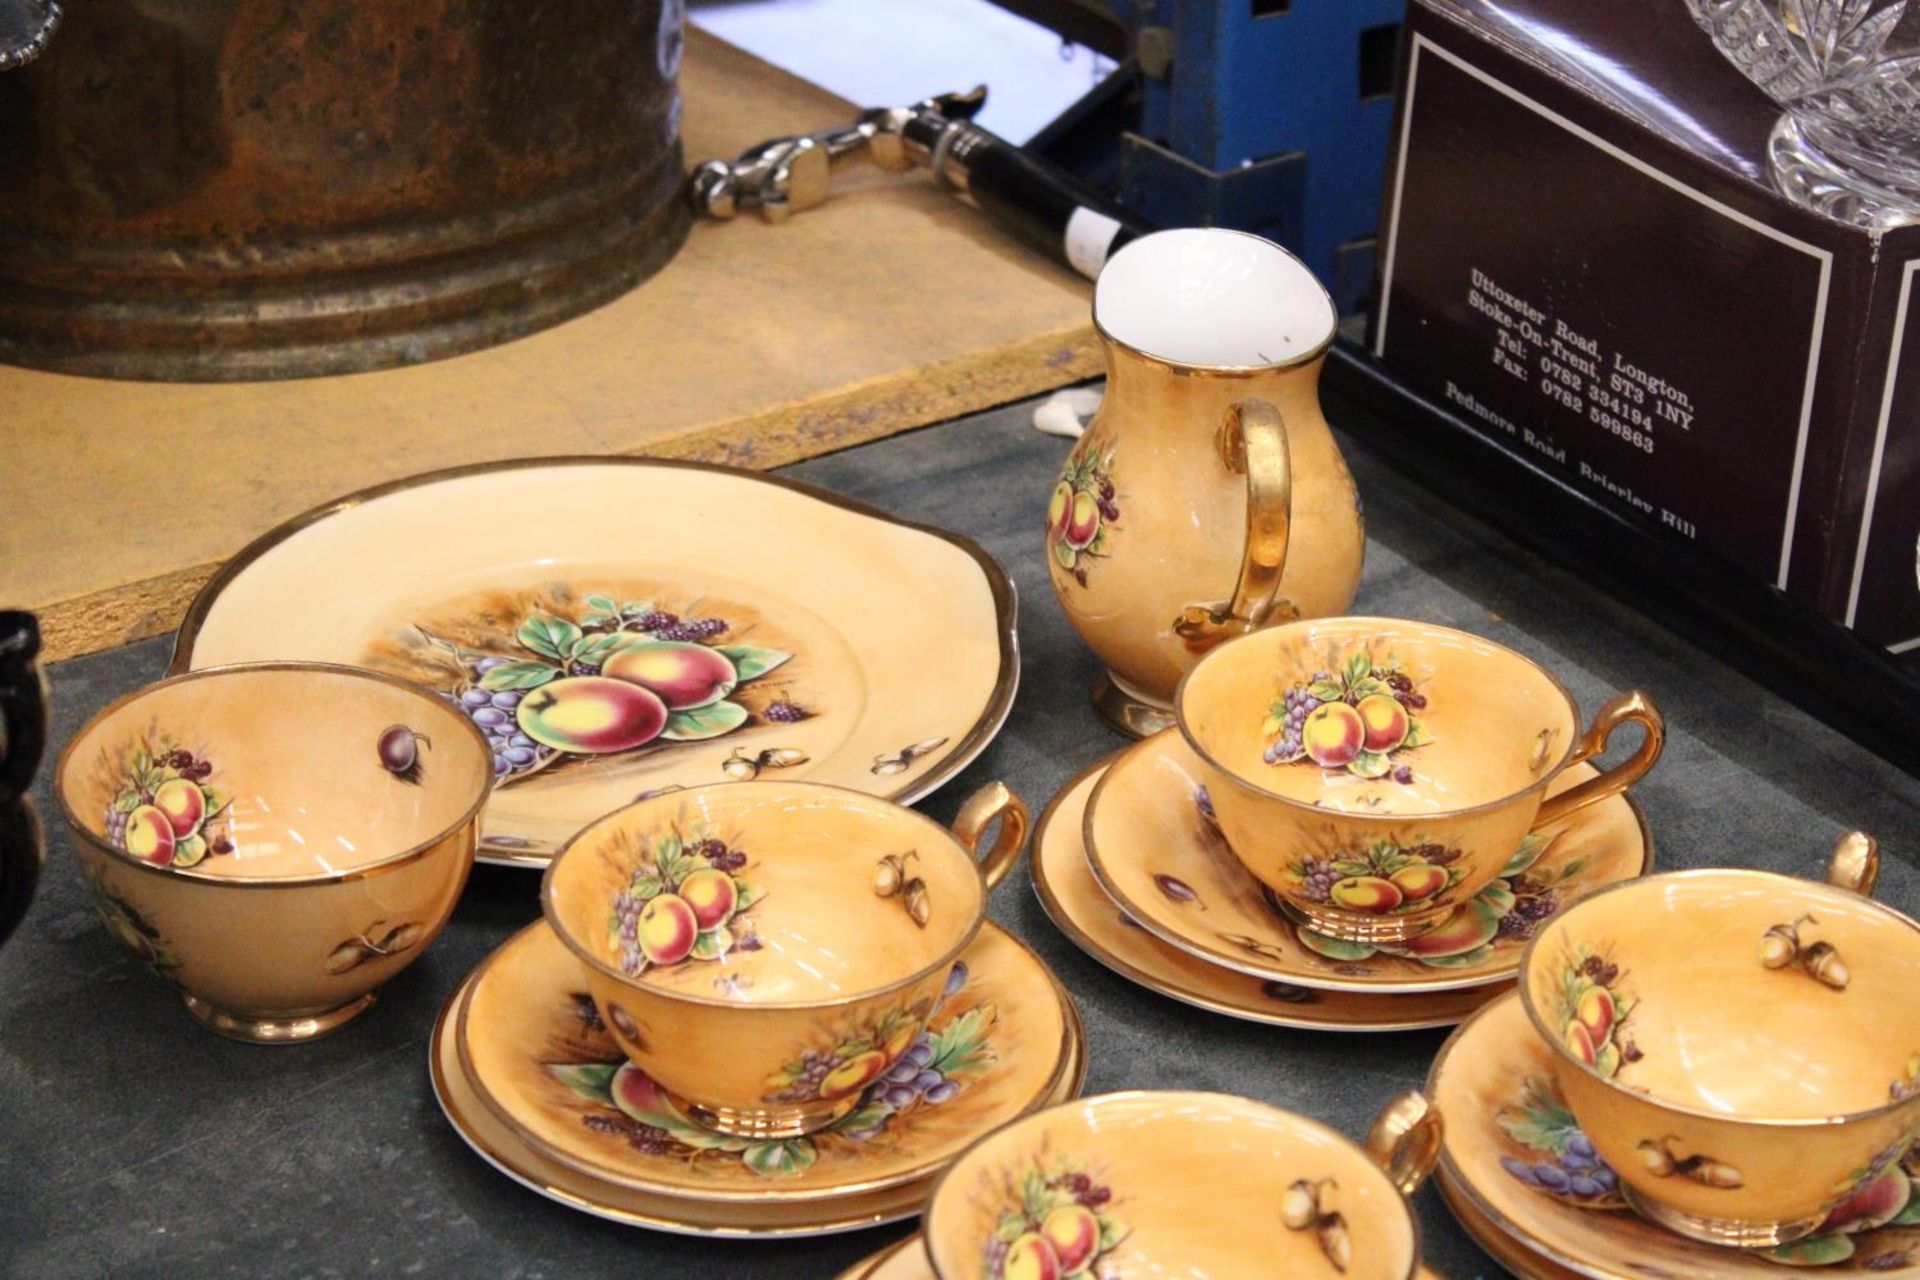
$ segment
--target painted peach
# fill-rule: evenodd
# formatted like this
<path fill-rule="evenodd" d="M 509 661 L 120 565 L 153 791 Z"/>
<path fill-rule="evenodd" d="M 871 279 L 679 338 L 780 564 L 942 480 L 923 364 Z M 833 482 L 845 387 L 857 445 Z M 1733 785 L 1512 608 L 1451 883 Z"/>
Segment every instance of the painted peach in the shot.
<path fill-rule="evenodd" d="M 1582 1023 L 1576 1021 L 1569 1024 L 1565 1034 L 1567 1047 L 1575 1057 L 1588 1065 L 1596 1065 L 1598 1056 L 1597 1048 L 1590 1034 Z"/>
<path fill-rule="evenodd" d="M 1482 902 L 1471 900 L 1465 903 L 1436 928 L 1396 945 L 1398 949 L 1412 956 L 1437 958 L 1464 954 L 1493 940 L 1497 934 L 1500 916 L 1493 908 Z"/>
<path fill-rule="evenodd" d="M 1375 876 L 1353 876 L 1334 882 L 1329 893 L 1335 905 L 1349 910 L 1379 914 L 1389 912 L 1399 907 L 1404 899 L 1402 891 L 1390 880 Z"/>
<path fill-rule="evenodd" d="M 1064 534 L 1073 504 L 1074 495 L 1071 486 L 1063 481 L 1056 486 L 1050 499 L 1047 511 L 1047 530 L 1050 537 L 1057 538 Z"/>
<path fill-rule="evenodd" d="M 1003 1280 L 1061 1280 L 1063 1273 L 1061 1262 L 1053 1248 L 1040 1233 L 1029 1232 L 1016 1238 L 1010 1246 L 1002 1267 Z"/>
<path fill-rule="evenodd" d="M 665 726 L 668 712 L 665 703 L 651 690 L 623 680 L 603 677 L 570 677 L 556 680 L 525 695 L 515 714 L 520 729 L 533 739 L 558 750 L 580 754 L 606 754 L 629 750 L 654 740 Z"/>
<path fill-rule="evenodd" d="M 155 790 L 153 804 L 166 815 L 176 836 L 183 837 L 193 833 L 205 817 L 205 796 L 199 786 L 186 778 L 174 778 L 163 783 Z"/>
<path fill-rule="evenodd" d="M 1100 1239 L 1099 1223 L 1095 1215 L 1083 1206 L 1073 1205 L 1054 1209 L 1042 1223 L 1041 1233 L 1056 1255 L 1063 1273 L 1071 1276 L 1083 1269 L 1097 1251 Z"/>
<path fill-rule="evenodd" d="M 602 669 L 603 676 L 641 686 L 656 694 L 670 710 L 681 710 L 705 706 L 726 696 L 737 685 L 737 672 L 727 656 L 706 645 L 674 641 L 660 641 L 623 648 L 606 661 Z"/>
<path fill-rule="evenodd" d="M 672 893 L 662 893 L 647 902 L 641 911 L 638 922 L 638 939 L 643 953 L 651 963 L 664 965 L 678 963 L 689 955 L 696 941 L 699 928 L 694 911 L 685 900 Z"/>
<path fill-rule="evenodd" d="M 1399 889 L 1405 901 L 1420 901 L 1431 897 L 1446 886 L 1448 877 L 1444 868 L 1430 864 L 1418 863 L 1401 868 L 1393 873 L 1389 880 Z"/>
<path fill-rule="evenodd" d="M 164 811 L 153 804 L 137 806 L 128 815 L 124 839 L 127 852 L 157 865 L 170 865 L 174 856 L 176 837 L 172 822 Z"/>
<path fill-rule="evenodd" d="M 672 1110 L 665 1091 L 638 1067 L 629 1062 L 624 1064 L 617 1070 L 609 1083 L 609 1092 L 617 1107 L 631 1118 L 651 1123 L 663 1111 Z"/>
<path fill-rule="evenodd" d="M 1303 724 L 1301 739 L 1304 750 L 1310 759 L 1324 767 L 1335 768 L 1343 767 L 1356 758 L 1365 745 L 1367 730 L 1355 708 L 1343 702 L 1323 703 L 1309 714 Z"/>
<path fill-rule="evenodd" d="M 1408 714 L 1400 702 L 1390 694 L 1376 693 L 1362 699 L 1355 709 L 1363 724 L 1365 749 L 1377 752 L 1388 752 L 1399 746 L 1407 737 L 1410 726 Z"/>
<path fill-rule="evenodd" d="M 1616 1017 L 1616 1003 L 1611 993 L 1603 987 L 1592 987 L 1581 996 L 1574 1013 L 1575 1019 L 1586 1031 L 1591 1043 L 1595 1046 L 1606 1045 Z"/>
<path fill-rule="evenodd" d="M 1066 541 L 1075 548 L 1081 548 L 1091 543 L 1098 534 L 1100 521 L 1098 505 L 1092 495 L 1083 492 L 1075 495 L 1070 508 L 1068 523 L 1065 532 Z"/>
<path fill-rule="evenodd" d="M 737 900 L 737 889 L 731 876 L 717 868 L 704 868 L 689 875 L 679 884 L 678 895 L 691 909 L 699 931 L 709 930 L 725 922 L 733 914 Z"/>
<path fill-rule="evenodd" d="M 884 1051 L 875 1049 L 857 1055 L 830 1071 L 822 1080 L 818 1095 L 824 1099 L 834 1099 L 849 1096 L 864 1088 L 883 1073 L 892 1061 Z"/>

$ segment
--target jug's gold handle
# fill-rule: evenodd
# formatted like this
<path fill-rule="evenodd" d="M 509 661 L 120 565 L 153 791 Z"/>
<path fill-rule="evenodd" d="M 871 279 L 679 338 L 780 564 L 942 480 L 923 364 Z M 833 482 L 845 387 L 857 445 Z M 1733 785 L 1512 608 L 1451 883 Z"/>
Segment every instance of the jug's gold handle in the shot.
<path fill-rule="evenodd" d="M 1291 520 L 1291 468 L 1285 422 L 1279 410 L 1265 399 L 1250 397 L 1230 406 L 1216 441 L 1223 460 L 1230 471 L 1246 475 L 1248 492 L 1245 542 L 1239 580 L 1232 598 L 1224 609 L 1198 604 L 1185 607 L 1173 626 L 1191 650 L 1200 651 L 1263 625 L 1275 608 L 1277 592 L 1287 558 Z M 1297 617 L 1297 609 L 1286 602 L 1287 614 Z"/>

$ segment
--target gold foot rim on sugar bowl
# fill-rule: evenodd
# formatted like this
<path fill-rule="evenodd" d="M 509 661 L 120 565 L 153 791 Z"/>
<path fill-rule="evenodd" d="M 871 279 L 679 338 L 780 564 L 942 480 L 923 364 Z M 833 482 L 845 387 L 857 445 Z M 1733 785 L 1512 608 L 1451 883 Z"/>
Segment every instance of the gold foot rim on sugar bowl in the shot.
<path fill-rule="evenodd" d="M 514 951 L 568 957 L 542 921 L 511 939 L 471 976 L 443 1011 L 433 1039 L 433 1076 L 443 1110 L 467 1144 L 503 1173 L 547 1197 L 610 1220 L 690 1235 L 756 1237 L 826 1234 L 908 1218 L 918 1211 L 933 1178 L 950 1158 L 1004 1114 L 1018 1115 L 1077 1096 L 1086 1070 L 1083 1031 L 1064 990 L 1022 944 L 992 925 L 965 955 L 978 978 L 968 983 L 996 999 L 992 1015 L 980 1015 L 987 1002 L 954 1000 L 955 1014 L 935 1028 L 1005 1022 L 1054 1034 L 1050 1052 L 1032 1051 L 1039 1067 L 1018 1076 L 1030 1086 L 1021 1098 L 999 1100 L 985 1087 L 959 1091 L 954 1103 L 974 1092 L 973 1111 L 956 1111 L 953 1120 L 974 1119 L 925 1150 L 898 1141 L 866 1168 L 856 1144 L 838 1136 L 806 1142 L 806 1167 L 796 1169 L 795 1143 L 760 1143 L 766 1175 L 745 1165 L 752 1146 L 693 1129 L 682 1115 L 654 1113 L 660 1097 L 642 1075 L 624 1077 L 640 1088 L 622 1092 L 623 1107 L 586 1098 L 619 1071 L 620 1051 L 586 1019 L 591 1006 L 572 998 L 530 1018 L 545 1032 L 528 1037 L 516 1063 L 510 1047 L 471 1053 L 464 1034 L 478 999 L 482 1017 L 499 1018 L 554 994 L 554 974 L 514 963 Z M 687 1128 L 665 1131 L 635 1114 Z M 686 1149 L 684 1140 L 717 1143 L 710 1149 Z M 515 985 L 510 1001 L 495 998 Z"/>
<path fill-rule="evenodd" d="M 1910 1178 L 1902 1211 L 1878 1226 L 1869 1218 L 1773 1250 L 1727 1248 L 1692 1240 L 1632 1214 L 1613 1181 L 1596 1179 L 1551 1083 L 1551 1050 L 1534 1034 L 1516 993 L 1489 1004 L 1448 1037 L 1430 1069 L 1425 1093 L 1448 1119 L 1436 1179 L 1461 1225 L 1496 1259 L 1517 1273 L 1557 1280 L 1574 1275 L 1595 1280 L 1626 1280 L 1653 1275 L 1686 1276 L 1690 1280 L 1780 1280 L 1789 1264 L 1826 1277 L 1913 1274 L 1920 1269 L 1920 1188 L 1898 1165 L 1887 1175 Z M 1545 1183 L 1538 1177 L 1541 1167 L 1561 1169 Z M 1571 1174 L 1588 1177 L 1593 1186 L 1576 1183 Z"/>
<path fill-rule="evenodd" d="M 1102 890 L 1088 866 L 1081 830 L 1086 804 L 1096 785 L 1119 752 L 1081 771 L 1058 792 L 1040 819 L 1029 858 L 1035 893 L 1053 923 L 1089 956 L 1128 981 L 1176 1001 L 1233 1018 L 1281 1027 L 1346 1032 L 1388 1032 L 1452 1026 L 1512 986 L 1502 983 L 1441 992 L 1367 994 L 1353 991 L 1316 989 L 1252 975 L 1215 964 L 1170 945 L 1135 924 Z"/>
<path fill-rule="evenodd" d="M 1531 897 L 1527 910 L 1544 916 L 1594 888 L 1646 875 L 1654 863 L 1653 841 L 1637 804 L 1625 793 L 1609 797 L 1530 834 L 1502 877 L 1431 932 L 1391 949 L 1313 937 L 1276 912 L 1262 886 L 1237 859 L 1212 822 L 1199 759 L 1176 731 L 1145 739 L 1117 755 L 1088 801 L 1083 833 L 1089 867 L 1109 898 L 1159 940 L 1211 964 L 1300 987 L 1372 994 L 1451 991 L 1510 981 L 1517 974 L 1526 931 L 1501 930 L 1500 921 Z M 1552 794 L 1595 775 L 1591 767 L 1581 763 L 1565 769 L 1548 790 Z"/>
<path fill-rule="evenodd" d="M 188 1011 L 200 1024 L 221 1035 L 244 1042 L 260 1044 L 290 1044 L 310 1042 L 332 1034 L 356 1019 L 375 1003 L 377 992 L 368 992 L 335 1008 L 303 1016 L 274 1018 L 249 1016 L 225 1011 L 190 993 L 182 992 L 181 998 Z"/>

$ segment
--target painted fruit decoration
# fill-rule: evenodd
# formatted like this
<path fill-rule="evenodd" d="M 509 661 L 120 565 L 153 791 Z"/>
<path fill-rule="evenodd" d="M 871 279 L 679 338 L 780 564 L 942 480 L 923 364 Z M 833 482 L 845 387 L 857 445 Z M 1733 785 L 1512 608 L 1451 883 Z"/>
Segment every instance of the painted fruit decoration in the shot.
<path fill-rule="evenodd" d="M 803 1138 L 760 1142 L 718 1134 L 695 1123 L 655 1082 L 606 1043 L 609 1061 L 542 1065 L 578 1099 L 591 1104 L 579 1116 L 584 1127 L 623 1143 L 621 1158 L 642 1157 L 672 1162 L 678 1169 L 736 1160 L 753 1173 L 769 1178 L 794 1177 L 821 1162 L 856 1162 L 879 1150 L 896 1156 L 916 1142 L 916 1126 L 989 1073 L 998 1058 L 990 1040 L 997 1023 L 997 1007 L 978 990 L 967 991 L 967 966 L 958 963 L 950 975 L 947 995 L 924 1030 L 910 1038 L 894 1065 L 859 1090 L 854 1108 L 827 1126 Z M 821 1066 L 845 1056 L 839 1047 L 811 1054 L 806 1071 L 824 1080 L 833 1068 Z M 575 996 L 592 1032 L 605 1034 L 590 996 Z"/>
<path fill-rule="evenodd" d="M 1560 971 L 1561 985 L 1557 1000 L 1557 1021 L 1565 1048 L 1575 1057 L 1607 1078 L 1615 1075 L 1623 1065 L 1639 1060 L 1643 1054 L 1624 1033 L 1626 1021 L 1637 1001 L 1620 988 L 1621 970 L 1602 953 L 1581 943 L 1563 960 Z"/>
<path fill-rule="evenodd" d="M 1059 568 L 1083 587 L 1087 585 L 1089 560 L 1111 554 L 1111 536 L 1122 516 L 1111 476 L 1115 447 L 1102 436 L 1091 433 L 1076 446 L 1050 498 L 1047 515 L 1047 539 L 1051 555 Z"/>
<path fill-rule="evenodd" d="M 1287 686 L 1270 707 L 1260 733 L 1270 742 L 1264 753 L 1265 763 L 1276 766 L 1305 762 L 1327 770 L 1339 770 L 1367 779 L 1389 777 L 1402 784 L 1411 784 L 1415 774 L 1405 755 L 1432 741 L 1417 715 L 1428 703 L 1393 654 L 1377 661 L 1364 646 L 1335 668 L 1316 671 L 1310 679 Z"/>
<path fill-rule="evenodd" d="M 854 1096 L 883 1078 L 898 1084 L 939 1091 L 939 1078 L 924 1076 L 924 1067 L 902 1072 L 910 1052 L 937 1004 L 924 1001 L 889 1009 L 863 1024 L 824 1033 L 822 1044 L 802 1050 L 764 1080 L 763 1102 L 792 1104 L 841 1100 Z M 941 1004 L 963 986 L 969 973 L 963 961 L 950 969 Z M 982 1036 L 991 1028 L 990 1020 L 979 1029 Z"/>
<path fill-rule="evenodd" d="M 1617 1176 L 1579 1126 L 1550 1078 L 1531 1075 L 1522 1081 L 1518 1095 L 1500 1107 L 1494 1118 L 1506 1145 L 1498 1163 L 1509 1176 L 1537 1193 L 1582 1210 L 1612 1213 L 1627 1209 Z M 1902 1274 L 1920 1263 L 1920 1185 L 1898 1162 L 1889 1166 L 1862 1170 L 1850 1195 L 1835 1207 L 1814 1234 L 1786 1245 L 1755 1251 L 1751 1256 L 1792 1267 L 1824 1267 L 1847 1263 L 1845 1274 Z"/>
<path fill-rule="evenodd" d="M 690 961 L 716 961 L 734 950 L 751 951 L 762 945 L 745 913 L 765 892 L 737 873 L 747 866 L 747 855 L 699 824 L 683 831 L 678 825 L 635 838 L 620 832 L 609 855 L 633 867 L 626 885 L 615 895 L 609 920 L 609 944 L 623 972 L 635 977 L 654 967 L 668 968 Z M 722 989 L 737 990 L 746 980 L 737 977 Z"/>
<path fill-rule="evenodd" d="M 709 612 L 676 612 L 644 600 L 620 600 L 612 593 L 553 586 L 539 592 L 493 593 L 443 611 L 440 619 L 412 625 L 370 651 L 370 662 L 437 687 L 484 731 L 492 748 L 496 785 L 509 785 L 553 766 L 720 737 L 756 724 L 792 724 L 817 714 L 786 689 L 749 688 L 793 659 L 791 650 L 729 641 L 741 629 L 765 629 Z M 751 610 L 726 606 L 729 615 L 750 616 Z"/>
<path fill-rule="evenodd" d="M 1452 889 L 1463 877 L 1456 865 L 1462 851 L 1430 841 L 1403 846 L 1392 840 L 1378 840 L 1359 851 L 1309 856 L 1290 864 L 1287 871 L 1296 879 L 1298 896 L 1307 901 L 1357 913 L 1387 915 L 1431 910 L 1447 903 Z"/>
<path fill-rule="evenodd" d="M 101 871 L 83 858 L 81 862 L 81 873 L 96 912 L 110 934 L 156 975 L 171 981 L 180 963 L 159 928 L 132 904 L 109 888 Z"/>
<path fill-rule="evenodd" d="M 1070 1277 L 1103 1278 L 1128 1231 L 1112 1211 L 1113 1193 L 1091 1173 L 1064 1160 L 1050 1167 L 1038 1161 L 1018 1173 L 1008 1172 L 1000 1196 L 1006 1203 L 985 1246 L 985 1271 L 990 1280 L 1066 1280 Z"/>
<path fill-rule="evenodd" d="M 229 798 L 208 783 L 214 767 L 205 759 L 165 738 L 156 745 L 142 738 L 113 772 L 114 797 L 103 816 L 107 838 L 115 847 L 156 866 L 193 867 L 209 856 L 233 852 Z"/>

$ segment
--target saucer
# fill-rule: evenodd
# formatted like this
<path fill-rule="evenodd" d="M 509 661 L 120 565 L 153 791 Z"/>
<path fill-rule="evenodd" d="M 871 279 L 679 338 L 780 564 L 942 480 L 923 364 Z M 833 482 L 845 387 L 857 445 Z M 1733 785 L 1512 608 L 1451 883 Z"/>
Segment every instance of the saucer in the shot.
<path fill-rule="evenodd" d="M 602 1024 L 572 956 L 544 919 L 517 933 L 477 969 L 456 1027 L 456 1044 L 465 1077 L 496 1119 L 543 1156 L 596 1179 L 656 1195 L 686 1197 L 706 1202 L 838 1200 L 927 1180 L 977 1137 L 1042 1106 L 1077 1059 L 1080 1034 L 1071 1002 L 1041 961 L 1023 944 L 989 921 L 956 965 L 946 995 L 922 1036 L 924 1065 L 875 1081 L 852 1112 L 818 1134 L 784 1141 L 757 1141 L 714 1134 L 690 1121 L 662 1089 L 626 1059 Z"/>
<path fill-rule="evenodd" d="M 928 794 L 983 750 L 1010 710 L 1018 672 L 1013 588 L 993 558 L 967 538 L 903 521 L 825 490 L 735 468 L 666 460 L 586 457 L 497 462 L 422 475 L 351 495 L 291 519 L 241 550 L 199 594 L 179 630 L 171 672 L 249 660 L 305 658 L 375 668 L 430 687 L 463 707 L 493 742 L 497 783 L 485 813 L 480 861 L 542 867 L 580 827 L 648 792 L 760 775 L 829 783 L 906 803 Z"/>
<path fill-rule="evenodd" d="M 1364 992 L 1436 992 L 1484 986 L 1514 978 L 1525 943 L 1538 923 L 1572 899 L 1601 886 L 1643 875 L 1653 863 L 1652 841 L 1637 806 L 1625 795 L 1608 798 L 1527 837 L 1503 875 L 1432 933 L 1392 949 L 1342 942 L 1300 929 L 1280 915 L 1262 886 L 1238 861 L 1213 822 L 1196 757 L 1177 732 L 1162 732 L 1124 751 L 1094 788 L 1084 823 L 1084 838 L 1091 871 L 1112 900 L 1158 938 L 1211 964 L 1298 986 Z M 1583 763 L 1563 770 L 1548 789 L 1551 795 L 1596 773 Z"/>
<path fill-rule="evenodd" d="M 441 1108 L 460 1137 L 488 1163 L 518 1183 L 558 1203 L 607 1220 L 683 1235 L 742 1238 L 776 1238 L 832 1234 L 913 1218 L 921 1209 L 937 1169 L 912 1181 L 870 1190 L 852 1189 L 838 1195 L 789 1198 L 782 1194 L 783 1175 L 766 1178 L 759 1196 L 663 1194 L 616 1183 L 561 1162 L 534 1146 L 497 1114 L 474 1083 L 462 1059 L 458 1030 L 482 975 L 477 970 L 444 1006 L 433 1032 L 429 1057 L 431 1081 Z M 1077 1096 L 1087 1067 L 1078 1019 L 1061 993 L 1060 1005 L 1067 1013 L 1067 1051 L 1055 1074 L 1053 1089 L 1034 1105 L 1053 1105 Z M 509 940 L 507 946 L 528 945 L 527 936 L 546 926 L 540 921 Z M 605 1111 L 615 1128 L 624 1129 L 617 1109 Z M 590 1042 L 583 1024 L 579 1044 Z M 635 1161 L 651 1159 L 636 1150 Z"/>
<path fill-rule="evenodd" d="M 936 1280 L 924 1248 L 923 1237 L 917 1232 L 856 1263 L 838 1276 L 835 1280 Z"/>
<path fill-rule="evenodd" d="M 1278 1026 L 1356 1032 L 1409 1030 L 1454 1025 L 1509 986 L 1478 986 L 1457 991 L 1371 994 L 1313 988 L 1254 976 L 1207 961 L 1167 944 L 1133 923 L 1100 888 L 1089 867 L 1082 835 L 1084 814 L 1090 795 L 1117 755 L 1093 764 L 1070 781 L 1046 808 L 1035 834 L 1029 860 L 1036 893 L 1054 924 L 1091 956 L 1126 979 L 1175 1000 L 1235 1018 Z"/>
<path fill-rule="evenodd" d="M 836 1280 L 937 1280 L 926 1255 L 921 1234 L 916 1233 L 857 1263 L 839 1276 Z M 1442 1280 L 1438 1273 L 1423 1264 L 1417 1271 L 1418 1280 Z"/>
<path fill-rule="evenodd" d="M 1611 1172 L 1589 1155 L 1592 1149 L 1551 1085 L 1551 1053 L 1533 1031 L 1516 994 L 1493 1002 L 1458 1029 L 1443 1046 L 1430 1071 L 1426 1091 L 1447 1123 L 1438 1179 L 1450 1205 L 1461 1206 L 1462 1225 L 1503 1263 L 1524 1274 L 1591 1277 L 1600 1280 L 1669 1276 L 1701 1280 L 1780 1280 L 1783 1265 L 1814 1267 L 1828 1276 L 1912 1274 L 1920 1270 L 1920 1186 L 1898 1165 L 1830 1217 L 1828 1229 L 1786 1247 L 1750 1252 L 1717 1247 L 1684 1238 L 1626 1212 Z"/>

